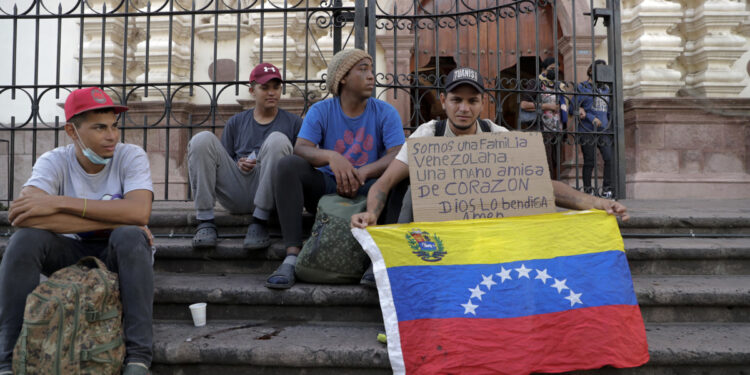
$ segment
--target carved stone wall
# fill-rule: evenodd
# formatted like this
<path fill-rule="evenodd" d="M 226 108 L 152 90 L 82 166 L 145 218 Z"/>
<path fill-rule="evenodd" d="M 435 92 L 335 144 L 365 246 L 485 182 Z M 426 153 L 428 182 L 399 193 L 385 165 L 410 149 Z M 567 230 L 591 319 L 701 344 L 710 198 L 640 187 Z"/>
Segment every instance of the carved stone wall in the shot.
<path fill-rule="evenodd" d="M 680 95 L 714 97 L 733 97 L 741 93 L 750 82 L 747 70 L 734 64 L 747 52 L 747 25 L 749 14 L 746 0 L 622 0 L 622 31 L 624 90 L 625 96 L 644 97 L 673 97 L 681 91 Z"/>
<path fill-rule="evenodd" d="M 643 199 L 664 198 L 668 199 L 685 198 L 750 198 L 750 106 L 750 99 L 708 98 L 631 98 L 625 102 L 626 183 L 628 198 Z"/>

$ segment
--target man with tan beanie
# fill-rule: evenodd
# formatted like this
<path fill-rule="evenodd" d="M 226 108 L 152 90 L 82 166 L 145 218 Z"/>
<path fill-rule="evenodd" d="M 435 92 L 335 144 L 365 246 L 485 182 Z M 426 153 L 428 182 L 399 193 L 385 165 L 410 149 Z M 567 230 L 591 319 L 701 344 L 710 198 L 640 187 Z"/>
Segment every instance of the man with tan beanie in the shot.
<path fill-rule="evenodd" d="M 280 159 L 278 172 L 274 174 L 274 196 L 287 255 L 283 263 L 268 279 L 265 285 L 270 288 L 283 289 L 291 287 L 294 283 L 294 266 L 302 245 L 302 207 L 315 213 L 318 201 L 323 195 L 335 193 L 347 197 L 366 195 L 369 188 L 395 157 L 405 140 L 399 114 L 393 106 L 371 96 L 375 83 L 373 72 L 372 57 L 361 49 L 349 49 L 338 52 L 329 63 L 326 84 L 333 97 L 314 104 L 305 117 L 294 147 L 294 154 Z"/>

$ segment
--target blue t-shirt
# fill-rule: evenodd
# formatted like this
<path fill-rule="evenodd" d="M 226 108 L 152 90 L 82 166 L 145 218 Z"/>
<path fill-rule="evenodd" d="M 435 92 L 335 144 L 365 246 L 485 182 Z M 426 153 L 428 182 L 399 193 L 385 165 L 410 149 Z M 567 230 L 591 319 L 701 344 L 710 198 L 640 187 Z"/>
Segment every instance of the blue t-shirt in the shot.
<path fill-rule="evenodd" d="M 363 166 L 376 161 L 386 154 L 387 149 L 401 145 L 405 142 L 405 138 L 400 117 L 396 109 L 386 102 L 373 98 L 369 98 L 364 112 L 355 118 L 347 117 L 341 108 L 339 98 L 335 97 L 315 103 L 310 109 L 304 119 L 298 137 L 305 139 L 317 145 L 320 149 L 333 150 L 345 156 L 356 169 Z M 334 175 L 329 166 L 324 166 L 319 168 L 322 172 Z"/>
<path fill-rule="evenodd" d="M 579 93 L 588 94 L 592 95 L 576 95 L 577 104 L 586 111 L 587 116 L 580 121 L 580 127 L 579 131 L 586 132 L 602 132 L 608 129 L 609 125 L 609 116 L 608 112 L 609 104 L 609 99 L 608 95 L 610 91 L 609 87 L 605 85 L 601 85 L 595 92 L 593 86 L 590 82 L 583 82 L 578 85 L 577 89 Z M 594 117 L 598 118 L 602 123 L 601 127 L 594 126 L 593 121 Z M 592 94 L 598 94 L 596 96 Z"/>

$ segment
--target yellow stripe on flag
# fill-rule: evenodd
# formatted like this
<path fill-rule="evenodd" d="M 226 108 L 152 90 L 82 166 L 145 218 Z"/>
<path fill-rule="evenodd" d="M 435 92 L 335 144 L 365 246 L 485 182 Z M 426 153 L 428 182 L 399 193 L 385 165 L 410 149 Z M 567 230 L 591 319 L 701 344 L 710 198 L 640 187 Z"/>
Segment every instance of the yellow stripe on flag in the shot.
<path fill-rule="evenodd" d="M 624 251 L 624 246 L 615 217 L 598 210 L 577 212 L 575 211 L 498 219 L 488 219 L 433 222 L 424 222 L 368 227 L 367 229 L 383 254 L 387 267 L 430 265 L 492 264 L 534 259 L 544 259 L 614 250 Z M 420 242 L 433 242 L 432 248 L 446 252 L 440 260 L 426 261 L 418 255 Z M 415 238 L 409 233 L 418 233 Z"/>

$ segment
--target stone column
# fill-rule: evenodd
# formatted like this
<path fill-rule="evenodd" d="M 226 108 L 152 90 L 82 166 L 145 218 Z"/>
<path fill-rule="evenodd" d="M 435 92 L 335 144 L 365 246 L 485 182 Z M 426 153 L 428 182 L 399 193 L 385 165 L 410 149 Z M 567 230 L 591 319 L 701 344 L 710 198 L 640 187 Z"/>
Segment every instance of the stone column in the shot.
<path fill-rule="evenodd" d="M 622 21 L 623 91 L 625 96 L 646 96 L 653 97 L 674 96 L 678 89 L 683 86 L 681 73 L 676 59 L 683 51 L 683 41 L 678 29 L 678 23 L 683 15 L 681 3 L 670 0 L 623 0 Z"/>
<path fill-rule="evenodd" d="M 102 25 L 105 21 L 104 17 L 85 18 L 83 26 L 83 45 L 79 47 L 83 50 L 82 59 L 79 63 L 83 66 L 83 83 L 89 85 L 105 85 L 114 83 L 126 83 L 134 81 L 136 68 L 134 65 L 135 47 L 139 39 L 140 34 L 133 18 L 129 18 L 128 31 L 128 42 L 127 56 L 124 56 L 125 17 L 106 17 L 106 24 L 102 36 Z M 87 14 L 104 12 L 110 13 L 112 9 L 120 4 L 118 1 L 108 0 L 94 0 L 81 5 Z M 123 70 L 126 60 L 128 64 L 125 81 L 123 82 Z M 104 43 L 102 52 L 102 38 L 104 38 Z"/>
<path fill-rule="evenodd" d="M 686 7 L 684 14 L 682 28 L 687 40 L 684 51 L 680 59 L 686 70 L 687 75 L 685 79 L 685 95 L 692 96 L 723 97 L 737 96 L 745 87 L 743 83 L 744 73 L 732 70 L 732 66 L 745 52 L 746 39 L 735 31 L 750 14 L 746 11 L 744 2 L 728 0 L 681 0 Z"/>
<path fill-rule="evenodd" d="M 304 75 L 304 64 L 293 63 L 307 57 L 298 53 L 298 42 L 294 36 L 300 37 L 300 32 L 304 35 L 305 25 L 304 20 L 297 17 L 297 13 L 283 12 L 263 12 L 262 29 L 259 33 L 259 37 L 254 40 L 252 48 L 255 58 L 259 61 L 254 61 L 252 65 L 262 62 L 268 62 L 282 69 L 286 62 L 286 69 L 284 73 L 286 80 L 302 79 Z M 283 0 L 266 0 L 262 8 L 260 4 L 255 9 L 272 9 L 284 8 L 292 10 L 289 3 L 285 5 Z M 251 13 L 252 22 L 260 27 L 261 23 L 261 13 Z M 262 39 L 262 61 L 260 61 L 261 51 L 261 37 Z M 300 43 L 305 44 L 303 35 Z M 289 92 L 284 96 L 288 97 Z"/>
<path fill-rule="evenodd" d="M 164 84 L 168 82 L 184 82 L 188 80 L 191 67 L 190 56 L 190 16 L 173 16 L 171 26 L 169 16 L 151 16 L 150 21 L 150 37 L 148 41 L 148 50 L 146 50 L 147 42 L 145 34 L 148 27 L 146 17 L 141 17 L 137 19 L 138 26 L 144 34 L 144 38 L 137 46 L 135 55 L 140 65 L 142 73 L 137 76 L 135 81 L 140 84 L 146 83 L 150 86 L 159 83 L 158 87 L 163 91 L 164 96 L 157 90 L 150 87 L 147 97 L 143 88 L 136 91 L 143 101 L 158 101 L 171 100 L 165 97 L 167 93 L 167 88 Z M 189 92 L 183 89 L 179 91 L 175 98 L 181 101 L 187 100 Z M 146 67 L 146 54 L 148 54 L 148 66 Z M 171 72 L 168 68 L 171 57 Z M 148 82 L 146 82 L 146 69 L 148 73 Z M 172 34 L 170 39 L 170 25 Z"/>
<path fill-rule="evenodd" d="M 396 35 L 394 44 L 394 37 L 392 32 L 381 34 L 376 36 L 377 42 L 384 48 L 386 67 L 385 69 L 387 76 L 385 84 L 403 85 L 407 86 L 410 85 L 408 76 L 410 72 L 410 63 L 414 47 L 414 38 L 413 34 L 405 32 Z M 409 124 L 411 111 L 410 94 L 407 90 L 389 89 L 386 93 L 386 101 L 393 105 L 398 111 L 400 115 L 402 124 Z"/>

